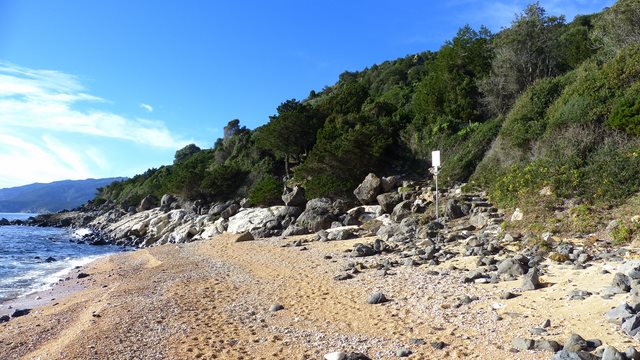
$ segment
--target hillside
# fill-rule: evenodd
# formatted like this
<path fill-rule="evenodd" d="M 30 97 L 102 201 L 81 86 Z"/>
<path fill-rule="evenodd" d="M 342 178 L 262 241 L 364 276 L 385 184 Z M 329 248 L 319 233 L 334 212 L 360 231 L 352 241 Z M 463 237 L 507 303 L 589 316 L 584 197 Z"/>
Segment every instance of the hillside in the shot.
<path fill-rule="evenodd" d="M 103 179 L 67 180 L 48 183 L 37 183 L 16 187 L 0 189 L 0 212 L 18 212 L 35 213 L 54 212 L 62 210 L 75 208 L 94 198 L 98 188 L 107 186 L 115 181 L 121 181 L 125 178 L 107 178 Z"/>
<path fill-rule="evenodd" d="M 237 119 L 228 123 L 224 135 L 211 149 L 200 149 L 193 144 L 178 151 L 174 163 L 104 188 L 98 196 L 99 203 L 109 200 L 136 206 L 145 195 L 175 193 L 189 200 L 216 201 L 247 196 L 252 205 L 279 204 L 284 181 L 305 187 L 308 198 L 324 196 L 352 199 L 351 191 L 367 173 L 400 174 L 421 179 L 428 177 L 429 155 L 434 148 L 442 151 L 441 181 L 445 186 L 464 182 L 486 190 L 498 206 L 530 208 L 550 214 L 559 209 L 581 214 L 624 204 L 640 190 L 640 129 L 640 0 L 622 0 L 601 13 L 579 16 L 567 24 L 565 17 L 550 15 L 536 2 L 514 18 L 511 26 L 495 34 L 484 28 L 463 27 L 437 51 L 419 53 L 340 75 L 336 84 L 311 92 L 305 100 L 285 100 L 265 125 L 253 130 L 243 128 Z"/>

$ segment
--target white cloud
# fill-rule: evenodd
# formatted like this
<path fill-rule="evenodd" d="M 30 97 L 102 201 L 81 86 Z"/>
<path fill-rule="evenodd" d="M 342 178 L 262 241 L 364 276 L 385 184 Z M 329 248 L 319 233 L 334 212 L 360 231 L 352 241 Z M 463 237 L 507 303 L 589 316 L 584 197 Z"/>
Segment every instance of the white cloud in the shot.
<path fill-rule="evenodd" d="M 143 109 L 150 113 L 153 112 L 154 108 L 150 105 L 145 103 L 141 103 L 140 106 Z"/>
<path fill-rule="evenodd" d="M 116 176 L 123 175 L 110 173 L 122 168 L 121 162 L 135 162 L 139 156 L 125 159 L 117 158 L 114 149 L 126 152 L 128 148 L 145 149 L 145 154 L 171 152 L 193 141 L 176 138 L 163 122 L 151 119 L 127 117 L 102 108 L 110 104 L 103 98 L 89 94 L 77 77 L 57 71 L 29 69 L 0 61 L 0 165 L 0 187 L 14 186 L 34 182 L 46 182 L 65 179 L 81 179 L 91 177 Z M 141 104 L 150 113 L 153 109 L 150 105 Z"/>

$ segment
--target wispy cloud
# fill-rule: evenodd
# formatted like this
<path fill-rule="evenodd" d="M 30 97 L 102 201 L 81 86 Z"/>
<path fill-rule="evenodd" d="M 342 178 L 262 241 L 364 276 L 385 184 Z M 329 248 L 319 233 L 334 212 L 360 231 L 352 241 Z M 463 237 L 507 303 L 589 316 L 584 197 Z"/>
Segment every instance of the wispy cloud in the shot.
<path fill-rule="evenodd" d="M 122 159 L 114 159 L 113 150 L 131 147 L 144 147 L 150 152 L 166 153 L 182 147 L 191 141 L 176 137 L 162 121 L 147 118 L 127 117 L 108 110 L 111 105 L 109 101 L 89 93 L 77 77 L 57 71 L 31 69 L 0 61 L 0 165 L 0 187 L 11 186 L 29 182 L 94 177 L 114 169 L 111 164 Z M 140 104 L 149 114 L 154 109 L 147 104 Z"/>
<path fill-rule="evenodd" d="M 150 105 L 145 103 L 141 103 L 140 106 L 143 109 L 150 113 L 153 112 L 154 108 Z"/>

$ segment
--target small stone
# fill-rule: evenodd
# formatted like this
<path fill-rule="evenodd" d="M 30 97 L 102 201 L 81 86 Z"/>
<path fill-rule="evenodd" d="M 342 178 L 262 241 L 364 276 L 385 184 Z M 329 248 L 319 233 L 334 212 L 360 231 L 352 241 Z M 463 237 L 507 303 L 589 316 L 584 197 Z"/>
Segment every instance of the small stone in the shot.
<path fill-rule="evenodd" d="M 10 316 L 8 315 L 2 315 L 4 316 L 0 316 L 0 323 L 8 322 L 10 320 Z"/>
<path fill-rule="evenodd" d="M 352 279 L 353 277 L 354 276 L 349 273 L 344 273 L 346 274 L 336 275 L 338 276 L 334 277 L 334 280 L 340 281 L 349 280 L 347 279 Z"/>
<path fill-rule="evenodd" d="M 526 291 L 527 290 L 535 290 L 539 288 L 541 284 L 540 285 L 538 269 L 536 267 L 532 267 L 527 273 L 524 278 L 521 288 Z"/>
<path fill-rule="evenodd" d="M 235 242 L 241 242 L 250 241 L 254 240 L 254 236 L 249 232 L 245 232 L 241 234 L 235 239 Z"/>
<path fill-rule="evenodd" d="M 516 297 L 516 295 L 510 292 L 506 291 L 500 294 L 500 299 L 506 300 L 511 299 Z"/>
<path fill-rule="evenodd" d="M 550 319 L 546 319 L 544 323 L 540 326 L 544 329 L 546 329 L 550 327 L 551 326 L 551 322 Z"/>
<path fill-rule="evenodd" d="M 611 285 L 620 289 L 624 292 L 629 292 L 631 289 L 631 280 L 628 276 L 620 272 L 615 274 Z"/>
<path fill-rule="evenodd" d="M 546 335 L 547 333 L 547 331 L 543 328 L 536 327 L 529 329 L 529 332 L 533 335 Z"/>
<path fill-rule="evenodd" d="M 629 346 L 625 351 L 625 355 L 627 359 L 632 360 L 640 360 L 640 354 L 633 346 Z"/>
<path fill-rule="evenodd" d="M 399 357 L 407 357 L 411 355 L 412 353 L 412 351 L 408 349 L 404 348 L 400 348 L 396 350 L 396 356 Z"/>
<path fill-rule="evenodd" d="M 426 343 L 424 339 L 413 338 L 409 340 L 410 343 L 414 345 L 425 345 Z"/>
<path fill-rule="evenodd" d="M 445 348 L 448 345 L 441 341 L 434 341 L 436 342 L 431 342 L 431 345 L 434 349 L 441 350 Z"/>
<path fill-rule="evenodd" d="M 627 319 L 622 323 L 621 330 L 630 336 L 635 336 L 640 330 L 640 315 L 635 315 Z"/>
<path fill-rule="evenodd" d="M 500 314 L 495 313 L 492 314 L 492 319 L 495 321 L 500 321 L 504 319 L 499 315 Z"/>
<path fill-rule="evenodd" d="M 284 309 L 284 306 L 280 304 L 273 304 L 272 306 L 271 304 L 270 311 L 272 312 L 276 312 Z"/>
<path fill-rule="evenodd" d="M 375 292 L 369 297 L 368 302 L 370 304 L 380 304 L 388 301 L 388 300 L 385 295 L 381 292 Z"/>
<path fill-rule="evenodd" d="M 512 348 L 518 350 L 523 351 L 532 349 L 534 344 L 534 340 L 528 339 L 518 337 L 513 339 L 512 344 Z"/>

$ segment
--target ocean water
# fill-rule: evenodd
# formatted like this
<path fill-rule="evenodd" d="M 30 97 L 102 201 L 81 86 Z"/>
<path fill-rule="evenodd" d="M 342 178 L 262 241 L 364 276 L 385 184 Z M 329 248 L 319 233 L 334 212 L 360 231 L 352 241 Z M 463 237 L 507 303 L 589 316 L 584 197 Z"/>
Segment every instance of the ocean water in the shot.
<path fill-rule="evenodd" d="M 19 226 L 0 226 L 0 302 L 28 295 L 35 292 L 49 288 L 60 279 L 64 278 L 71 269 L 88 263 L 102 256 L 124 250 L 120 247 L 114 246 L 95 246 L 70 242 L 75 235 L 68 229 Z M 0 218 L 25 220 L 34 214 L 12 214 L 0 213 Z M 46 262 L 51 256 L 55 261 Z"/>

